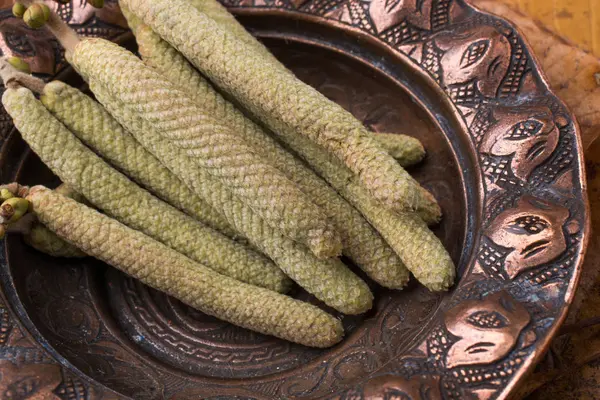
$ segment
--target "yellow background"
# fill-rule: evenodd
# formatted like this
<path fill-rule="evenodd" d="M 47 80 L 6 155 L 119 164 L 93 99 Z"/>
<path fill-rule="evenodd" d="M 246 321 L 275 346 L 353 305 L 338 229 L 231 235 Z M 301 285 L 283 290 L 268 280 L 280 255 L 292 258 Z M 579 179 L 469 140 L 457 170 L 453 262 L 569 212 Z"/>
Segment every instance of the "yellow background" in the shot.
<path fill-rule="evenodd" d="M 600 58 L 600 0 L 502 0 L 506 3 L 516 6 L 522 11 L 541 21 L 562 35 L 568 38 L 579 45 L 584 49 L 591 52 Z"/>

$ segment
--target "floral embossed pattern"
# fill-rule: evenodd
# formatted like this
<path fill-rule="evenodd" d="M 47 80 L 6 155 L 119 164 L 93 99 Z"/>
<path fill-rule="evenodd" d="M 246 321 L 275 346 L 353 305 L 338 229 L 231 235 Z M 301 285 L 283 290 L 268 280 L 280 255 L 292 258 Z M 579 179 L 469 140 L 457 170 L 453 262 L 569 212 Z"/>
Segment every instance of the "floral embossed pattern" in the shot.
<path fill-rule="evenodd" d="M 111 398 L 115 395 L 98 383 L 134 398 L 303 398 L 432 400 L 437 399 L 504 399 L 544 351 L 571 303 L 588 235 L 584 182 L 576 124 L 562 103 L 551 94 L 522 39 L 509 23 L 476 11 L 460 0 L 221 0 L 261 36 L 318 45 L 369 67 L 327 64 L 310 51 L 287 59 L 299 77 L 348 109 L 373 130 L 409 129 L 439 131 L 423 138 L 430 160 L 413 172 L 439 199 L 444 209 L 461 208 L 461 213 L 448 212 L 438 233 L 459 265 L 460 280 L 449 295 L 432 294 L 417 286 L 400 293 L 378 292 L 375 313 L 343 321 L 350 334 L 340 346 L 321 354 L 232 328 L 187 308 L 115 272 L 97 272 L 98 265 L 43 267 L 46 261 L 14 245 L 8 262 L 2 259 L 5 294 L 19 314 L 19 319 L 33 335 L 30 342 L 48 340 L 51 354 L 97 382 L 91 383 L 61 367 L 42 373 L 38 366 L 53 360 L 11 339 L 19 322 L 2 310 L 0 321 L 0 368 L 9 377 L 0 379 L 1 390 L 24 394 L 34 386 L 42 398 Z M 25 57 L 39 74 L 52 76 L 65 65 L 55 44 L 39 32 L 27 31 L 26 41 L 11 33 L 24 28 L 10 16 L 4 1 L 0 50 Z M 125 30 L 114 0 L 100 12 L 77 0 L 57 7 L 60 15 L 84 34 L 115 38 Z M 0 162 L 3 176 L 17 176 L 10 159 Z M 26 272 L 10 266 L 13 259 L 26 260 Z M 388 87 L 403 87 L 409 95 L 398 102 L 402 92 L 387 91 Z M 12 129 L 3 113 L 1 131 L 4 135 Z M 63 310 L 76 311 L 71 319 L 62 318 Z M 110 296 L 110 302 L 97 302 L 103 296 Z M 429 118 L 432 126 L 420 125 Z M 417 117 L 409 115 L 424 108 Z"/>

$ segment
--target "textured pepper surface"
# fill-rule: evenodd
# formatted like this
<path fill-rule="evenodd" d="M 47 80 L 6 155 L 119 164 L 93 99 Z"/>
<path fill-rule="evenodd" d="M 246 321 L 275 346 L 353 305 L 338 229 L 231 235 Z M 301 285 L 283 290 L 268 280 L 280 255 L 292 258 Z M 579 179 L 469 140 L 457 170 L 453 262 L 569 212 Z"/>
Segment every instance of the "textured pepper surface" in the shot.
<path fill-rule="evenodd" d="M 310 163 L 320 175 L 327 179 L 338 192 L 359 210 L 383 237 L 399 256 L 418 281 L 431 290 L 436 291 L 446 290 L 453 284 L 455 277 L 455 267 L 448 253 L 440 241 L 417 214 L 405 212 L 395 212 L 379 204 L 361 184 L 356 181 L 356 176 L 337 161 L 328 156 L 323 150 L 305 138 L 297 136 L 292 140 L 286 141 L 287 145 Z"/>
<path fill-rule="evenodd" d="M 32 227 L 30 232 L 23 237 L 25 242 L 30 246 L 41 252 L 55 257 L 78 258 L 86 257 L 85 253 L 76 247 L 70 244 L 59 237 L 53 232 L 40 223 L 36 222 Z"/>
<path fill-rule="evenodd" d="M 407 135 L 391 133 L 374 133 L 374 137 L 381 147 L 399 162 L 403 166 L 410 166 L 418 163 L 422 161 L 426 154 L 423 146 L 419 140 Z"/>
<path fill-rule="evenodd" d="M 72 57 L 72 64 L 85 77 L 93 78 L 106 87 L 113 97 L 118 97 L 122 103 L 138 112 L 157 132 L 183 149 L 192 161 L 191 168 L 197 165 L 220 179 L 239 197 L 263 217 L 265 221 L 291 238 L 307 245 L 317 256 L 325 258 L 341 254 L 341 239 L 335 228 L 322 211 L 300 189 L 269 163 L 225 125 L 209 114 L 205 113 L 181 90 L 145 64 L 132 53 L 113 43 L 103 39 L 86 39 L 77 45 Z"/>
<path fill-rule="evenodd" d="M 63 240 L 37 220 L 33 224 L 30 231 L 23 236 L 24 241 L 30 246 L 41 252 L 55 257 L 78 258 L 86 257 L 86 254 L 76 247 Z M 78 202 L 89 205 L 86 199 L 66 184 L 62 184 L 53 190 L 62 195 L 71 198 Z"/>
<path fill-rule="evenodd" d="M 262 218 L 249 207 L 241 201 L 217 179 L 200 168 L 192 169 L 186 167 L 190 162 L 179 148 L 153 131 L 149 124 L 134 112 L 110 96 L 105 89 L 93 81 L 89 81 L 90 87 L 98 99 L 119 122 L 130 127 L 130 132 L 150 151 L 166 165 L 200 196 L 215 208 L 221 211 L 231 225 L 245 237 L 257 248 L 272 259 L 284 272 L 307 291 L 331 307 L 346 314 L 359 314 L 371 309 L 373 297 L 366 283 L 354 274 L 338 259 L 320 260 L 304 246 L 287 238 L 264 222 Z"/>
<path fill-rule="evenodd" d="M 86 205 L 91 206 L 90 205 L 87 199 L 82 195 L 76 191 L 71 187 L 67 184 L 63 183 L 53 190 L 60 194 L 64 196 L 68 197 L 76 201 Z"/>
<path fill-rule="evenodd" d="M 160 200 L 141 188 L 110 166 L 86 147 L 39 102 L 27 88 L 6 89 L 2 102 L 25 140 L 48 167 L 66 183 L 96 206 L 134 229 L 139 230 L 197 261 L 237 279 L 279 291 L 286 291 L 290 282 L 276 266 L 263 256 L 215 231 Z"/>
<path fill-rule="evenodd" d="M 139 25 L 142 21 L 130 11 L 124 3 L 120 2 L 119 3 L 119 7 L 122 13 L 126 20 L 129 27 L 133 33 L 135 33 Z"/>
<path fill-rule="evenodd" d="M 344 335 L 340 321 L 314 306 L 268 290 L 245 284 L 212 271 L 153 239 L 85 206 L 42 187 L 34 187 L 28 197 L 33 204 L 34 209 L 40 220 L 60 236 L 89 254 L 138 279 L 149 286 L 164 292 L 205 313 L 252 330 L 309 346 L 328 347 L 340 341 Z"/>
<path fill-rule="evenodd" d="M 352 171 L 377 199 L 389 208 L 415 210 L 427 205 L 434 200 L 391 156 L 381 149 L 362 124 L 349 113 L 314 89 L 302 82 L 249 46 L 184 0 L 121 0 L 130 10 L 183 54 L 199 69 L 223 90 L 231 95 L 274 132 L 283 135 L 300 135 L 308 138 L 335 156 Z"/>
<path fill-rule="evenodd" d="M 253 47 L 255 51 L 264 57 L 270 59 L 283 67 L 265 46 L 249 34 L 246 30 L 228 10 L 220 3 L 214 0 L 188 0 L 191 5 L 201 12 L 205 14 L 221 26 L 235 35 L 238 39 L 242 41 L 248 46 Z"/>
<path fill-rule="evenodd" d="M 282 172 L 304 192 L 334 222 L 342 237 L 343 253 L 368 274 L 374 280 L 383 286 L 396 289 L 401 288 L 407 283 L 409 274 L 399 258 L 376 231 L 368 223 L 357 210 L 340 197 L 327 183 L 320 178 L 301 161 L 288 152 L 256 124 L 249 119 L 231 103 L 224 99 L 179 52 L 144 24 L 138 24 L 136 32 L 139 52 L 145 62 L 154 68 L 173 83 L 184 89 L 199 106 L 228 126 L 245 141 L 260 151 L 261 155 Z"/>
<path fill-rule="evenodd" d="M 47 109 L 82 141 L 121 171 L 160 198 L 198 220 L 229 236 L 235 234 L 224 218 L 189 189 L 157 159 L 142 146 L 98 103 L 77 89 L 59 81 L 54 81 L 46 85 L 40 99 Z"/>

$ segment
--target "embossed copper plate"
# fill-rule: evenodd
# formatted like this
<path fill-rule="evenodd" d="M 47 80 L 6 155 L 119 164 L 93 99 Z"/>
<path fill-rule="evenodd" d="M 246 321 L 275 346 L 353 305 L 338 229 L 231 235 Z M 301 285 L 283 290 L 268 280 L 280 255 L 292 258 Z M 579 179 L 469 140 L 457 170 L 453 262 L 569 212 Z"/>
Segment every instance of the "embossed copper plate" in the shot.
<path fill-rule="evenodd" d="M 6 398 L 83 399 L 130 397 L 145 399 L 249 398 L 426 399 L 505 399 L 541 356 L 565 316 L 575 290 L 589 231 L 583 167 L 577 125 L 569 111 L 550 91 L 524 41 L 507 22 L 476 11 L 460 0 L 225 0 L 226 5 L 302 79 L 348 109 L 373 130 L 408 133 L 421 139 L 428 151 L 428 159 L 410 172 L 438 197 L 446 216 L 436 231 L 453 256 L 459 270 L 459 281 L 450 293 L 433 294 L 413 282 L 406 290 L 393 292 L 373 286 L 377 301 L 373 310 L 360 317 L 342 317 L 348 336 L 339 346 L 325 350 L 310 349 L 236 328 L 189 308 L 94 260 L 72 261 L 53 259 L 27 248 L 17 236 L 2 244 L 1 262 L 4 305 L 0 310 L 0 390 Z M 57 46 L 43 31 L 30 31 L 10 15 L 11 1 L 2 1 L 0 49 L 29 59 L 36 72 L 81 85 L 81 81 L 65 66 Z M 0 162 L 3 182 L 17 180 L 25 184 L 57 184 L 56 179 L 27 148 L 3 113 L 0 127 L 6 136 Z M 109 37 L 131 45 L 114 0 L 99 12 L 80 0 L 59 7 L 60 14 L 83 34 Z M 308 294 L 296 289 L 293 296 L 317 303 Z"/>

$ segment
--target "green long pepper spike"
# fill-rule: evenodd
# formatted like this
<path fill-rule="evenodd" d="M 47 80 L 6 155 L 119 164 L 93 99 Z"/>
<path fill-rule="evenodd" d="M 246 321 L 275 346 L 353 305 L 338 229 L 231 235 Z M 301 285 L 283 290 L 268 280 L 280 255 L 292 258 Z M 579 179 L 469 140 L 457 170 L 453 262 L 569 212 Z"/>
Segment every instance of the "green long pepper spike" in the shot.
<path fill-rule="evenodd" d="M 423 160 L 426 154 L 424 147 L 419 140 L 407 135 L 391 133 L 374 133 L 374 138 L 384 150 L 398 161 L 402 166 L 407 167 L 417 164 Z"/>
<path fill-rule="evenodd" d="M 395 212 L 377 202 L 365 188 L 357 180 L 355 175 L 338 162 L 330 157 L 325 151 L 307 139 L 296 136 L 293 141 L 289 138 L 285 143 L 309 163 L 322 176 L 326 178 L 339 193 L 358 209 L 377 230 L 400 257 L 406 266 L 413 274 L 417 280 L 429 289 L 435 291 L 447 290 L 453 284 L 455 277 L 455 267 L 448 253 L 440 241 L 417 214 L 404 212 Z"/>
<path fill-rule="evenodd" d="M 155 132 L 144 119 L 114 98 L 101 85 L 94 81 L 89 81 L 90 87 L 98 99 L 116 119 L 129 128 L 131 133 L 150 151 L 201 197 L 216 209 L 220 210 L 234 229 L 241 233 L 257 248 L 269 257 L 289 276 L 307 291 L 332 308 L 347 314 L 358 314 L 368 311 L 372 306 L 373 296 L 365 282 L 360 279 L 338 259 L 319 260 L 308 249 L 284 236 L 264 222 L 253 210 L 238 199 L 218 180 L 199 168 L 184 168 L 191 162 L 186 162 L 186 155 L 178 148 Z"/>
<path fill-rule="evenodd" d="M 150 153 L 97 102 L 77 89 L 59 81 L 54 81 L 46 84 L 40 99 L 45 107 L 83 142 L 120 170 L 160 198 L 191 216 L 230 237 L 237 236 L 223 216 L 197 196 L 157 159 Z"/>
<path fill-rule="evenodd" d="M 329 347 L 339 342 L 344 334 L 342 325 L 340 321 L 317 307 L 265 289 L 245 284 L 217 273 L 143 234 L 89 208 L 43 187 L 34 187 L 29 196 L 38 217 L 42 222 L 61 237 L 84 251 L 148 285 L 169 295 L 205 313 L 233 324 L 265 334 L 313 347 Z"/>
<path fill-rule="evenodd" d="M 142 231 L 190 257 L 224 274 L 278 291 L 286 291 L 291 281 L 275 265 L 263 256 L 213 230 L 153 196 L 113 168 L 83 144 L 38 101 L 29 90 L 22 88 L 17 89 L 7 88 L 1 100 L 23 138 L 53 172 L 75 190 L 100 209 L 117 218 L 131 227 Z"/>
<path fill-rule="evenodd" d="M 196 104 L 228 126 L 246 142 L 250 144 L 275 167 L 281 171 L 318 205 L 337 227 L 341 235 L 343 246 L 343 254 L 348 257 L 372 279 L 384 287 L 399 289 L 405 286 L 409 278 L 409 273 L 399 258 L 383 239 L 355 209 L 324 181 L 315 174 L 307 165 L 287 151 L 272 138 L 260 127 L 248 118 L 230 102 L 223 98 L 181 54 L 168 43 L 163 40 L 147 26 L 137 21 L 135 16 L 126 13 L 130 27 L 135 25 L 135 34 L 138 45 L 138 50 L 145 63 L 153 67 L 174 84 L 186 91 Z"/>
<path fill-rule="evenodd" d="M 123 15 L 125 18 L 132 33 L 136 34 L 137 29 L 140 24 L 142 23 L 140 19 L 132 13 L 129 10 L 126 6 L 126 5 L 121 2 L 119 2 L 119 6 Z"/>
<path fill-rule="evenodd" d="M 34 223 L 29 233 L 24 236 L 25 243 L 35 249 L 41 252 L 54 257 L 75 258 L 83 258 L 87 256 L 87 254 L 59 237 L 59 236 L 40 223 Z"/>
<path fill-rule="evenodd" d="M 320 258 L 334 257 L 341 254 L 342 245 L 340 236 L 335 227 L 319 207 L 278 169 L 274 167 L 249 144 L 243 141 L 226 125 L 201 109 L 180 89 L 166 80 L 132 53 L 113 43 L 102 39 L 86 39 L 77 45 L 72 57 L 72 65 L 85 77 L 94 79 L 102 83 L 111 94 L 136 111 L 162 136 L 171 141 L 188 155 L 193 167 L 200 167 L 223 182 L 237 196 L 256 211 L 266 222 L 292 239 L 306 245 Z"/>
<path fill-rule="evenodd" d="M 282 70 L 287 70 L 273 55 L 266 47 L 250 34 L 247 31 L 227 9 L 220 3 L 214 0 L 188 0 L 191 5 L 199 11 L 205 14 L 220 25 L 225 28 L 248 46 L 252 47 L 257 53 L 282 67 Z"/>
<path fill-rule="evenodd" d="M 75 258 L 82 258 L 88 256 L 76 247 L 65 241 L 45 226 L 39 222 L 34 222 L 29 232 L 25 232 L 23 238 L 26 244 L 41 252 L 54 257 Z M 89 202 L 80 194 L 64 183 L 53 190 L 57 193 L 70 198 L 80 203 L 91 206 Z M 33 212 L 33 205 L 30 201 L 30 208 L 29 212 Z"/>
<path fill-rule="evenodd" d="M 270 58 L 266 57 L 204 14 L 198 11 L 187 0 L 157 0 L 150 2 L 143 0 L 120 0 L 132 12 L 181 52 L 204 74 L 222 90 L 234 98 L 272 131 L 281 136 L 301 136 L 307 138 L 321 147 L 357 176 L 361 184 L 387 208 L 399 210 L 416 210 L 435 207 L 435 200 L 388 154 L 379 146 L 362 124 L 348 112 L 293 76 Z"/>

